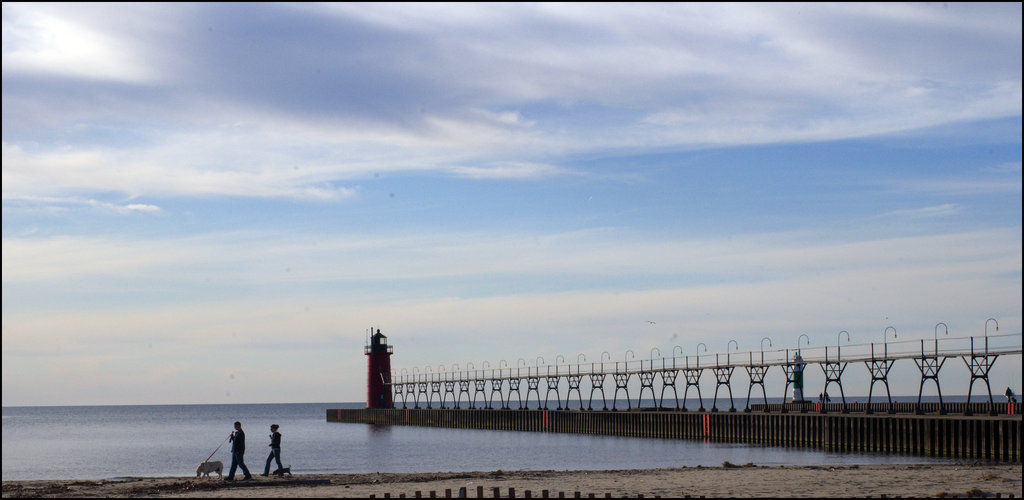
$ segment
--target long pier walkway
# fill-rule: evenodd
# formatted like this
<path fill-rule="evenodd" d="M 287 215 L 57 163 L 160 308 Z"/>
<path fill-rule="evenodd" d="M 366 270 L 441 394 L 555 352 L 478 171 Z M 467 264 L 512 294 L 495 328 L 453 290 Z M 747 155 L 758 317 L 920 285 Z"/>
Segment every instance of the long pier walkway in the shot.
<path fill-rule="evenodd" d="M 841 343 L 845 331 L 840 332 L 835 346 L 802 347 L 803 334 L 795 349 L 764 350 L 764 340 L 759 351 L 707 354 L 705 344 L 699 344 L 696 355 L 688 356 L 677 346 L 671 357 L 654 356 L 639 360 L 628 350 L 622 361 L 613 361 L 606 351 L 597 362 L 586 363 L 582 353 L 574 363 L 543 364 L 539 356 L 532 367 L 521 358 L 514 368 L 502 361 L 497 368 L 452 365 L 450 371 L 442 365 L 437 372 L 401 369 L 397 376 L 389 370 L 380 374 L 391 408 L 327 409 L 327 421 L 544 432 L 556 432 L 681 439 L 698 439 L 818 448 L 829 451 L 859 451 L 1016 462 L 1021 462 L 1021 404 L 1009 393 L 1005 404 L 995 402 L 987 376 L 999 357 L 1014 357 L 1019 370 L 1022 349 L 1021 334 L 988 336 L 989 318 L 984 336 L 955 338 L 939 335 L 941 323 L 936 325 L 934 339 L 889 342 L 890 326 L 883 334 L 883 342 L 857 345 Z M 893 402 L 887 377 L 894 363 L 913 360 L 920 374 L 917 403 Z M 970 377 L 967 403 L 950 403 L 942 400 L 940 373 L 947 360 L 962 360 L 967 369 L 946 376 Z M 834 385 L 839 391 L 839 403 L 809 402 L 802 397 L 804 369 L 813 364 L 818 364 L 825 378 L 823 393 Z M 867 403 L 847 403 L 842 383 L 849 363 L 864 364 L 871 379 Z M 792 384 L 795 402 L 768 405 L 764 382 L 770 370 L 785 376 L 784 401 Z M 742 411 L 737 411 L 732 393 L 733 373 L 739 368 L 746 372 L 747 401 Z M 699 381 L 706 370 L 714 376 L 715 390 L 710 410 L 705 409 Z M 939 403 L 921 402 L 924 388 L 934 385 Z M 720 411 L 717 406 L 720 388 L 729 394 L 729 409 Z M 695 411 L 685 407 L 690 388 L 695 389 L 699 406 Z M 986 391 L 980 402 L 971 400 L 976 383 Z M 872 401 L 875 386 L 886 391 L 886 399 Z M 751 404 L 751 393 L 760 388 L 762 404 Z M 604 389 L 609 375 L 613 384 L 610 399 Z M 629 392 L 639 384 L 635 408 Z M 654 401 L 654 407 L 641 408 L 643 401 Z M 588 403 L 584 404 L 583 390 L 589 389 Z M 619 412 L 617 402 L 625 401 L 627 407 Z M 535 409 L 528 406 L 531 394 L 535 399 Z M 677 381 L 685 384 L 680 398 Z M 599 393 L 601 406 L 594 408 Z M 513 394 L 519 405 L 513 409 Z"/>
<path fill-rule="evenodd" d="M 339 422 L 521 431 L 574 433 L 676 439 L 697 439 L 819 449 L 834 452 L 871 452 L 1012 462 L 1021 463 L 1022 423 L 1017 402 L 1014 414 L 968 416 L 960 415 L 870 414 L 799 412 L 778 413 L 757 411 L 729 413 L 663 411 L 601 411 L 406 409 L 328 409 L 326 416 L 328 422 Z"/>

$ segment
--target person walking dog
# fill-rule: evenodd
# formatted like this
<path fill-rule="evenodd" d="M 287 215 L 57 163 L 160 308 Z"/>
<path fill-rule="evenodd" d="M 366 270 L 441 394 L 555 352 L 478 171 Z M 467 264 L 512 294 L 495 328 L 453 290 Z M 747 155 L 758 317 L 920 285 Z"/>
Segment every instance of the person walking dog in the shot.
<path fill-rule="evenodd" d="M 265 470 L 263 476 L 269 476 L 271 462 L 276 459 L 278 471 L 282 469 L 283 467 L 280 456 L 281 454 L 281 434 L 278 430 L 279 426 L 273 423 L 270 427 L 271 432 L 270 437 L 271 441 L 269 445 L 271 449 L 270 453 L 266 461 Z"/>
<path fill-rule="evenodd" d="M 243 480 L 252 480 L 250 472 L 244 463 L 245 441 L 245 435 L 242 429 L 241 423 L 237 421 L 233 423 L 235 431 L 231 435 L 229 439 L 232 443 L 232 460 L 228 476 L 224 479 L 228 481 L 233 481 L 236 468 L 239 466 L 244 474 Z"/>

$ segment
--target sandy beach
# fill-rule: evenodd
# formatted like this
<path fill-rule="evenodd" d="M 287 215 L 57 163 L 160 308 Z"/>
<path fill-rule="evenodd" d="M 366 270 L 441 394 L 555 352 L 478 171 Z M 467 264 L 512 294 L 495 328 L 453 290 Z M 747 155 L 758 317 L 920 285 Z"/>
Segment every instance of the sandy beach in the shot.
<path fill-rule="evenodd" d="M 3 498 L 46 497 L 328 497 L 358 498 L 369 495 L 414 498 L 417 491 L 424 497 L 444 497 L 447 489 L 454 498 L 465 487 L 468 497 L 476 498 L 480 486 L 484 497 L 493 498 L 496 487 L 501 497 L 508 497 L 512 488 L 516 497 L 542 498 L 545 489 L 550 497 L 557 498 L 561 492 L 569 499 L 576 496 L 615 497 L 701 497 L 891 497 L 994 496 L 1022 498 L 1022 465 L 974 464 L 968 465 L 739 466 L 725 464 L 720 467 L 704 467 L 603 471 L 505 471 L 450 473 L 368 474 L 298 474 L 280 479 L 256 476 L 253 481 L 231 483 L 217 479 L 198 479 L 194 477 L 160 478 L 136 478 L 120 481 L 3 481 Z"/>

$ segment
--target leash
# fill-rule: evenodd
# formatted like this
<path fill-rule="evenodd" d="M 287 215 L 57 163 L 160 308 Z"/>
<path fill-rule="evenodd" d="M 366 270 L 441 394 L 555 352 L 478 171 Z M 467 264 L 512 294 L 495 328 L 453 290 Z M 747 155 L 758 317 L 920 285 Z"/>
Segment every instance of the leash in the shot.
<path fill-rule="evenodd" d="M 231 438 L 230 434 L 229 437 L 225 439 L 225 441 L 220 444 L 214 451 L 204 462 L 204 463 L 209 461 L 209 459 L 213 457 L 216 453 L 223 445 L 225 443 Z"/>

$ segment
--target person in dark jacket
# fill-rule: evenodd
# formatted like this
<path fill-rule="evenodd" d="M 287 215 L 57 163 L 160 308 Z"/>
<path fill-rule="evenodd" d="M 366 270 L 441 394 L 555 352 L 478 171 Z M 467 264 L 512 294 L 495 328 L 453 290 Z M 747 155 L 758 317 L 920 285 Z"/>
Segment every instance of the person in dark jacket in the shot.
<path fill-rule="evenodd" d="M 224 480 L 233 481 L 236 468 L 239 466 L 244 474 L 243 480 L 252 480 L 250 472 L 244 463 L 243 459 L 245 450 L 245 436 L 240 423 L 236 421 L 234 425 L 235 430 L 228 439 L 232 442 L 232 460 L 228 475 Z"/>
<path fill-rule="evenodd" d="M 270 453 L 266 461 L 265 470 L 263 476 L 269 476 L 271 462 L 276 459 L 278 470 L 282 469 L 283 467 L 280 456 L 281 452 L 281 434 L 278 430 L 279 426 L 273 423 L 270 427 L 271 432 L 270 437 L 271 441 L 269 445 L 271 449 Z"/>

